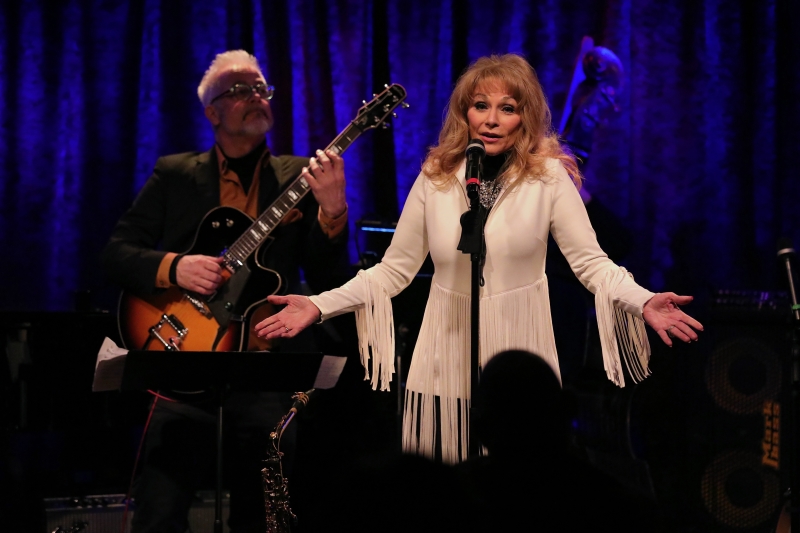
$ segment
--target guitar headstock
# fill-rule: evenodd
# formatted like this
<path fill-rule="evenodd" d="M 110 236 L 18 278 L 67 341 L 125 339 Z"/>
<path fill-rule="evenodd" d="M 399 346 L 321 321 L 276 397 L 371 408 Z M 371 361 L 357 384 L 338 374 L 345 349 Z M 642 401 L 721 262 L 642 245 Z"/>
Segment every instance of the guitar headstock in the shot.
<path fill-rule="evenodd" d="M 373 96 L 375 97 L 369 102 L 365 102 L 358 112 L 356 117 L 352 123 L 363 131 L 381 126 L 388 126 L 387 120 L 390 115 L 395 116 L 394 111 L 399 106 L 406 108 L 410 106 L 404 101 L 407 95 L 406 91 L 403 86 L 396 84 L 385 85 L 385 89 L 380 93 Z"/>
<path fill-rule="evenodd" d="M 327 148 L 338 154 L 342 154 L 352 143 L 359 136 L 365 131 L 379 126 L 388 127 L 388 122 L 386 122 L 390 115 L 395 116 L 394 111 L 398 106 L 409 107 L 404 101 L 406 97 L 406 90 L 399 84 L 386 85 L 384 90 L 369 102 L 365 102 L 358 112 L 356 116 L 350 123 Z"/>

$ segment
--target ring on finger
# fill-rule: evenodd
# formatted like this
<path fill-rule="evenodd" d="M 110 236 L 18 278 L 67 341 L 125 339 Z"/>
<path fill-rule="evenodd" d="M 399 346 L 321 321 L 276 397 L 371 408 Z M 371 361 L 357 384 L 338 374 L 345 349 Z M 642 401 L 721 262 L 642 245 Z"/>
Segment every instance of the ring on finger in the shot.
<path fill-rule="evenodd" d="M 666 334 L 667 332 L 668 336 L 672 337 L 673 335 L 671 331 L 674 327 L 675 329 L 675 325 L 670 325 L 666 330 Z"/>
<path fill-rule="evenodd" d="M 291 329 L 286 326 L 284 326 L 285 331 L 287 334 L 290 330 Z"/>

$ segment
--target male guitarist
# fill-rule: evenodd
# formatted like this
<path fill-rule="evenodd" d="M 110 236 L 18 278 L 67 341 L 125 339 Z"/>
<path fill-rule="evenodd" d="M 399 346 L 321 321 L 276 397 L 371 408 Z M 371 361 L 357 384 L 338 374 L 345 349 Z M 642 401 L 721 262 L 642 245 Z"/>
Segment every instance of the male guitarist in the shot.
<path fill-rule="evenodd" d="M 121 217 L 101 257 L 108 276 L 132 294 L 146 299 L 173 292 L 195 296 L 194 302 L 213 296 L 231 274 L 220 254 L 196 253 L 201 248 L 199 227 L 207 220 L 206 214 L 220 206 L 230 206 L 256 219 L 301 173 L 311 192 L 283 215 L 268 240 L 256 251 L 251 276 L 271 276 L 281 291 L 297 292 L 301 282 L 300 268 L 314 293 L 338 285 L 347 275 L 347 212 L 344 167 L 341 157 L 317 151 L 315 158 L 271 155 L 264 136 L 274 124 L 270 103 L 274 89 L 268 85 L 255 57 L 240 49 L 217 54 L 198 86 L 198 96 L 214 132 L 215 144 L 209 151 L 162 156 L 130 209 Z M 196 490 L 207 480 L 215 462 L 215 404 L 195 401 L 168 401 L 156 398 L 146 435 L 143 462 L 136 482 L 133 533 L 187 531 L 188 513 Z M 260 471 L 270 429 L 291 408 L 291 390 L 284 393 L 230 393 L 225 402 L 225 481 L 231 493 L 229 525 L 233 533 L 264 530 L 264 501 Z M 295 435 L 288 430 L 282 437 L 283 471 L 290 470 Z M 248 278 L 242 297 L 264 299 L 268 294 L 252 294 L 256 287 L 274 285 Z M 285 344 L 272 350 L 309 351 L 310 346 Z M 244 340 L 231 349 L 260 349 Z M 146 346 L 126 346 L 132 349 L 157 349 L 158 343 Z M 171 349 L 180 349 L 180 340 L 170 337 Z M 236 302 L 232 307 L 239 312 L 245 307 Z M 225 217 L 213 227 L 226 226 Z M 221 332 L 234 325 L 224 323 Z M 210 343 L 208 351 L 220 348 Z"/>

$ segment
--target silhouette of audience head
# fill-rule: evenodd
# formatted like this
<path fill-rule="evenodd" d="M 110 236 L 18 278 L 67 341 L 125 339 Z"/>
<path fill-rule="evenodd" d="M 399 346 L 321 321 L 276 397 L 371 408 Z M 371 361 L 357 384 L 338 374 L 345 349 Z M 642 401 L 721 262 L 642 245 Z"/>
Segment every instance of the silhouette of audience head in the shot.
<path fill-rule="evenodd" d="M 562 387 L 557 375 L 547 362 L 536 354 L 522 350 L 507 350 L 499 353 L 488 361 L 482 372 L 476 397 L 475 423 L 478 436 L 490 455 L 466 463 L 461 470 L 474 495 L 475 508 L 482 511 L 481 523 L 490 531 L 557 531 L 564 533 L 611 530 L 618 533 L 661 532 L 660 518 L 654 503 L 622 485 L 616 478 L 592 465 L 573 442 L 570 422 L 575 408 L 574 399 Z"/>
<path fill-rule="evenodd" d="M 570 434 L 567 405 L 560 381 L 549 364 L 536 354 L 523 350 L 508 350 L 499 353 L 489 360 L 483 369 L 476 398 L 476 431 L 481 442 L 492 456 L 527 456 L 538 453 L 563 452 L 569 445 Z"/>

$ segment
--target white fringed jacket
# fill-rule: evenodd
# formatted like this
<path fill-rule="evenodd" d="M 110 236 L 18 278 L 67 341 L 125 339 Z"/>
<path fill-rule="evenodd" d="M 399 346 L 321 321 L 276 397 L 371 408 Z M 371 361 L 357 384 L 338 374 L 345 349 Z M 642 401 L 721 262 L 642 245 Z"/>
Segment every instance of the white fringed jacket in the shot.
<path fill-rule="evenodd" d="M 419 175 L 408 196 L 391 243 L 380 264 L 359 273 L 342 287 L 310 297 L 325 319 L 355 310 L 362 361 L 374 388 L 388 389 L 394 370 L 394 328 L 390 299 L 410 284 L 429 252 L 435 267 L 425 313 L 407 377 L 403 431 L 403 450 L 433 458 L 437 431 L 442 441 L 442 461 L 454 463 L 467 458 L 468 442 L 467 420 L 470 394 L 470 309 L 472 268 L 470 255 L 457 250 L 462 231 L 460 216 L 469 209 L 462 162 L 457 181 L 446 190 L 438 190 L 424 174 Z M 579 194 L 559 160 L 550 159 L 547 166 L 547 175 L 503 191 L 488 215 L 485 227 L 486 257 L 483 273 L 485 284 L 480 290 L 480 361 L 483 366 L 491 356 L 508 349 L 524 349 L 542 356 L 560 376 L 551 319 L 545 263 L 548 232 L 552 234 L 576 275 L 595 296 L 598 322 L 607 376 L 620 387 L 625 385 L 620 361 L 624 360 L 636 381 L 648 376 L 649 350 L 641 308 L 654 294 L 636 284 L 625 269 L 614 264 L 600 248 Z M 436 420 L 435 397 L 440 400 L 440 420 Z"/>

